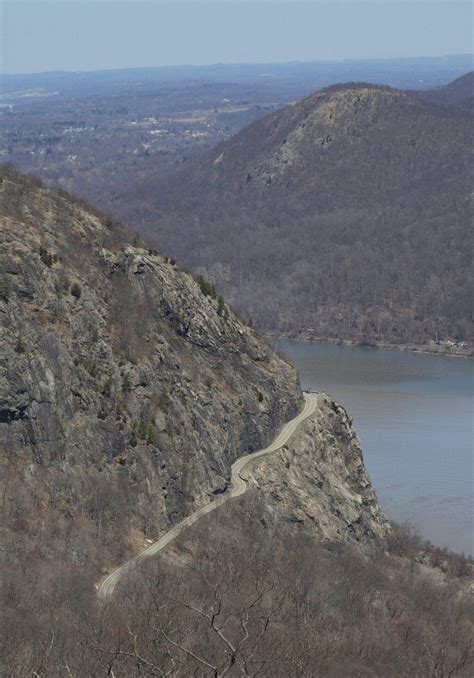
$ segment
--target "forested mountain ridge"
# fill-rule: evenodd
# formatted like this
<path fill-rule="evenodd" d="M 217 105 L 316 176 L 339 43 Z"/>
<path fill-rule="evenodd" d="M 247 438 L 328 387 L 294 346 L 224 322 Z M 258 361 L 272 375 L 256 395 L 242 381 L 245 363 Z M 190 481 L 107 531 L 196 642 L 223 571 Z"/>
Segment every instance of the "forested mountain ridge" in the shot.
<path fill-rule="evenodd" d="M 351 84 L 329 87 L 252 124 L 167 181 L 147 182 L 142 193 L 156 192 L 155 228 L 150 227 L 151 213 L 143 206 L 143 229 L 190 268 L 206 272 L 239 311 L 251 317 L 260 327 L 275 333 L 309 333 L 319 337 L 408 344 L 440 339 L 468 340 L 472 337 L 470 255 L 466 243 L 470 240 L 472 176 L 472 118 L 457 107 L 438 106 L 411 93 L 373 85 Z"/>
<path fill-rule="evenodd" d="M 427 101 L 447 105 L 463 107 L 473 112 L 474 96 L 474 71 L 469 72 L 446 85 L 435 89 L 419 92 L 419 95 Z"/>

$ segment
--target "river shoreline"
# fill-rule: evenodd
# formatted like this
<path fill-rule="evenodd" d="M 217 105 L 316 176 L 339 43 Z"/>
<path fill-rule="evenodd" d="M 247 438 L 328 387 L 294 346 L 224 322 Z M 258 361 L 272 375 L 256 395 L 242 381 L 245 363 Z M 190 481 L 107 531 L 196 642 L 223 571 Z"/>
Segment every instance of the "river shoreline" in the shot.
<path fill-rule="evenodd" d="M 274 339 L 277 351 L 298 369 L 302 388 L 327 392 L 349 412 L 362 445 L 365 463 L 380 502 L 389 519 L 402 523 L 408 520 L 432 543 L 459 553 L 474 554 L 472 539 L 472 405 L 474 366 L 473 360 L 454 360 L 445 354 L 440 357 L 411 351 L 367 350 L 361 346 L 324 342 Z"/>
<path fill-rule="evenodd" d="M 336 339 L 316 337 L 310 335 L 306 333 L 296 333 L 291 332 L 281 334 L 263 333 L 264 337 L 271 340 L 289 340 L 328 345 L 333 345 L 349 347 L 369 348 L 375 350 L 383 350 L 414 353 L 445 357 L 453 357 L 470 359 L 474 359 L 474 350 L 471 346 L 461 347 L 449 347 L 445 345 L 440 345 L 433 341 L 426 345 L 407 344 L 407 345 L 392 344 L 383 342 L 367 342 L 367 343 L 344 339 Z"/>

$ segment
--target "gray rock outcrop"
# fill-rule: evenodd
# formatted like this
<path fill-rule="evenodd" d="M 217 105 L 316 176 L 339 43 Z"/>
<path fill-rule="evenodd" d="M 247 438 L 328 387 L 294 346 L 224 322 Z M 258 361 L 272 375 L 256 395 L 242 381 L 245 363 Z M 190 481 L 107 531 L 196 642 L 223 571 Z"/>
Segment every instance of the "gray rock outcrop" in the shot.
<path fill-rule="evenodd" d="M 76 518 L 79 512 L 105 524 L 124 511 L 131 527 L 155 535 L 226 488 L 232 462 L 239 456 L 261 448 L 270 441 L 279 427 L 297 413 L 303 403 L 296 371 L 276 355 L 215 296 L 203 293 L 195 280 L 172 261 L 138 243 L 132 246 L 119 226 L 70 200 L 7 174 L 1 181 L 0 302 L 0 459 L 3 479 L 18 477 L 26 494 L 24 512 L 39 516 L 53 505 L 63 514 Z"/>
<path fill-rule="evenodd" d="M 358 542 L 363 544 L 381 542 L 392 529 L 380 507 L 364 466 L 360 443 L 352 427 L 352 422 L 344 409 L 325 394 L 319 394 L 317 411 L 303 424 L 285 447 L 252 467 L 249 476 L 253 485 L 263 497 L 270 520 L 280 520 L 297 525 L 306 532 L 328 542 Z"/>
<path fill-rule="evenodd" d="M 278 430 L 300 410 L 303 400 L 295 369 L 276 354 L 216 296 L 211 284 L 196 281 L 171 260 L 128 236 L 119 225 L 63 194 L 56 194 L 10 171 L 0 175 L 0 494 L 3 498 L 3 548 L 11 549 L 23 533 L 32 549 L 39 540 L 65 552 L 78 564 L 100 558 L 107 564 L 143 547 L 144 536 L 154 538 L 228 488 L 231 465 L 237 458 L 267 446 Z M 363 466 L 360 448 L 345 411 L 327 398 L 320 395 L 318 412 L 281 451 L 252 468 L 254 482 L 262 489 L 269 514 L 292 522 L 327 540 L 365 540 L 383 538 L 388 528 Z"/>

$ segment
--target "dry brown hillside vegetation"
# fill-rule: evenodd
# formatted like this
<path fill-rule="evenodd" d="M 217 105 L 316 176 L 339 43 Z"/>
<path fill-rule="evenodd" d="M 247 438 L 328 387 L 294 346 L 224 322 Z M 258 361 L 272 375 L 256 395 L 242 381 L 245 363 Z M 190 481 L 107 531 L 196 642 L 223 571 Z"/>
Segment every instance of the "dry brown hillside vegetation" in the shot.
<path fill-rule="evenodd" d="M 38 584 L 38 561 L 26 562 L 19 573 L 6 575 L 3 601 L 2 652 L 6 676 L 112 676 L 123 678 L 130 676 L 251 676 L 274 677 L 301 676 L 337 678 L 341 676 L 411 678 L 415 676 L 453 676 L 465 678 L 473 674 L 472 635 L 474 620 L 472 602 L 463 592 L 466 580 L 454 574 L 434 578 L 432 568 L 420 564 L 419 545 L 412 539 L 395 540 L 389 550 L 374 547 L 364 553 L 353 545 L 316 541 L 290 524 L 273 520 L 255 495 L 243 498 L 191 529 L 165 557 L 148 560 L 144 568 L 132 575 L 111 601 L 98 605 L 86 571 L 71 573 L 66 565 L 52 569 L 43 563 Z"/>
<path fill-rule="evenodd" d="M 471 262 L 472 116 L 457 106 L 441 106 L 408 92 L 364 84 L 346 84 L 324 89 L 247 127 L 203 158 L 192 162 L 171 179 L 147 182 L 143 187 L 142 228 L 183 263 L 209 276 L 237 309 L 261 328 L 277 333 L 309 333 L 317 337 L 403 344 L 445 339 L 472 340 L 472 291 Z M 154 190 L 155 202 L 150 206 L 149 197 Z"/>

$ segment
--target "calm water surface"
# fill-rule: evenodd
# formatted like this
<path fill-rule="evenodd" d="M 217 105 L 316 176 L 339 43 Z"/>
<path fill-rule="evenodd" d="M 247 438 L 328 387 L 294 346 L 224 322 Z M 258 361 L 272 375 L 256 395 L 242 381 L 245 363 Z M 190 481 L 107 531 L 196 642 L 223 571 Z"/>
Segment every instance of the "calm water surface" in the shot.
<path fill-rule="evenodd" d="M 350 347 L 343 347 L 295 341 L 277 340 L 275 347 L 299 368 L 302 388 L 326 391 L 345 407 L 353 418 L 355 427 L 362 444 L 365 462 L 380 502 L 389 517 L 401 522 L 407 520 L 417 527 L 423 535 L 438 545 L 473 554 L 473 404 L 474 364 L 471 360 Z"/>

